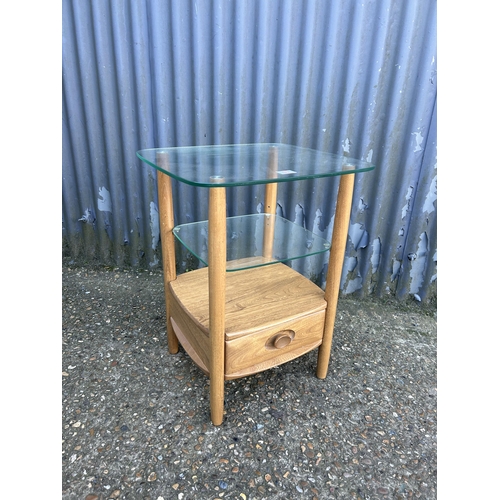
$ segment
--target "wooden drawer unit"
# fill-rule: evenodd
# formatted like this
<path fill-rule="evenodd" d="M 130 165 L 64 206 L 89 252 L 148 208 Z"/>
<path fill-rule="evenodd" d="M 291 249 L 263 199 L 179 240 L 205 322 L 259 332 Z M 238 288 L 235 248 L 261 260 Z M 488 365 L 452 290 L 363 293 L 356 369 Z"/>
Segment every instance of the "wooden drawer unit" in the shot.
<path fill-rule="evenodd" d="M 167 339 L 170 353 L 176 354 L 180 343 L 192 359 L 210 378 L 210 406 L 212 422 L 216 425 L 222 424 L 224 409 L 224 380 L 250 375 L 284 363 L 318 347 L 317 378 L 324 379 L 327 375 L 331 350 L 336 310 L 350 220 L 355 173 L 373 170 L 375 166 L 363 161 L 322 151 L 290 145 L 258 143 L 175 147 L 144 149 L 137 152 L 139 158 L 158 171 L 158 198 L 167 318 Z M 278 184 L 340 176 L 331 241 L 327 240 L 303 226 L 278 215 L 276 211 L 278 204 L 277 192 Z M 171 179 L 196 187 L 208 189 L 208 217 L 206 221 L 193 221 L 175 226 Z M 236 186 L 265 185 L 263 209 L 260 213 L 227 217 L 226 190 Z M 283 263 L 329 252 L 325 291 Z M 177 276 L 175 253 L 175 238 L 206 267 Z"/>
<path fill-rule="evenodd" d="M 271 266 L 260 267 L 227 274 L 226 281 L 224 379 L 231 379 L 245 376 L 262 371 L 295 358 L 319 346 L 322 342 L 326 304 L 323 291 L 313 283 L 286 265 L 278 263 Z M 204 268 L 181 275 L 169 284 L 171 299 L 171 323 L 178 339 L 191 357 L 205 373 L 209 374 L 209 322 L 208 269 Z M 254 293 L 257 287 L 260 293 Z"/>
<path fill-rule="evenodd" d="M 260 332 L 246 335 L 232 340 L 226 340 L 225 369 L 225 378 L 229 379 L 241 377 L 266 370 L 274 366 L 280 365 L 304 354 L 320 345 L 322 341 L 325 315 L 325 311 L 307 315 L 292 322 L 288 322 L 265 329 Z"/>

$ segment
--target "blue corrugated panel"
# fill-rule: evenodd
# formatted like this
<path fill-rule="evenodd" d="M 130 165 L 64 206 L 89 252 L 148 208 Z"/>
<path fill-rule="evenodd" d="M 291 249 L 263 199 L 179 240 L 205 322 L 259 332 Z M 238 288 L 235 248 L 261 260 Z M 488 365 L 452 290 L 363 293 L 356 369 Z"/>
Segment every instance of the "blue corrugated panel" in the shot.
<path fill-rule="evenodd" d="M 335 152 L 374 162 L 378 169 L 357 177 L 342 288 L 345 293 L 384 295 L 427 301 L 436 296 L 436 11 L 436 0 L 380 1 L 280 0 L 194 0 L 190 1 L 140 0 L 63 0 L 63 216 L 66 251 L 76 259 L 85 258 L 116 265 L 158 266 L 161 260 L 157 211 L 156 172 L 136 159 L 136 149 L 169 146 L 264 142 L 283 142 Z M 287 217 L 327 235 L 332 230 L 333 210 L 332 203 L 338 179 L 280 186 L 277 209 Z M 206 218 L 207 193 L 177 183 L 176 216 L 178 223 Z M 228 213 L 233 215 L 258 211 L 263 200 L 262 188 L 232 189 L 228 194 Z M 327 260 L 325 256 L 292 264 L 301 272 L 321 283 L 324 278 Z"/>

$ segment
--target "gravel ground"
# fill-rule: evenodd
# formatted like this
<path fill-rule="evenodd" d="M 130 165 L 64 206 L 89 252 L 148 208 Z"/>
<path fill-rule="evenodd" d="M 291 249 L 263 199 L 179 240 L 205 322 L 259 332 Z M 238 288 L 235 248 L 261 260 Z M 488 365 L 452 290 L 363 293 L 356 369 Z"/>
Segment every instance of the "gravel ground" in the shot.
<path fill-rule="evenodd" d="M 141 499 L 162 500 L 181 499 L 376 499 L 437 498 L 437 466 L 436 309 L 384 300 L 340 298 L 330 368 L 327 378 L 322 381 L 315 378 L 316 350 L 296 360 L 254 376 L 226 382 L 225 420 L 219 428 L 209 422 L 208 380 L 183 351 L 171 356 L 166 347 L 162 271 L 80 268 L 64 264 L 62 282 L 63 309 L 62 386 L 62 500 Z"/>

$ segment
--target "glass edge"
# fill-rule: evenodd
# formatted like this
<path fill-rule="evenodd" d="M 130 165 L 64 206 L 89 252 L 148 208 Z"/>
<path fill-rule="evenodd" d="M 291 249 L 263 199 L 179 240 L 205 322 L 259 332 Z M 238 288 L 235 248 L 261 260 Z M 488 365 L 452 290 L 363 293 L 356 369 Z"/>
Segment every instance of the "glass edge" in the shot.
<path fill-rule="evenodd" d="M 189 245 L 181 238 L 179 236 L 175 231 L 175 227 L 174 229 L 174 236 L 183 246 L 186 250 L 194 256 L 200 261 L 207 267 L 208 267 L 208 262 L 206 262 L 203 258 L 198 255 L 198 253 L 192 250 L 190 245 Z M 205 221 L 200 221 L 203 222 Z M 195 223 L 190 223 L 193 224 Z M 180 226 L 175 226 L 178 227 Z"/>
<path fill-rule="evenodd" d="M 262 267 L 278 263 L 283 263 L 295 260 L 314 256 L 330 251 L 332 243 L 320 235 L 304 228 L 301 226 L 281 216 L 275 215 L 275 217 L 283 220 L 287 223 L 294 225 L 300 228 L 301 230 L 306 231 L 314 235 L 328 243 L 328 247 L 310 253 L 294 256 L 284 259 L 274 260 L 270 262 L 233 268 L 226 268 L 226 272 L 232 272 Z M 173 232 L 174 236 L 185 248 L 189 252 L 193 255 L 207 267 L 209 264 L 196 252 L 192 250 L 190 245 L 189 245 L 176 233 L 175 228 L 197 224 L 209 223 L 205 220 L 204 220 L 202 221 L 191 222 L 175 226 Z M 239 218 L 241 217 L 264 216 L 269 214 L 261 213 L 259 214 L 251 214 L 240 216 L 227 217 L 227 219 Z"/>
<path fill-rule="evenodd" d="M 279 263 L 284 263 L 289 262 L 295 260 L 302 259 L 310 257 L 324 253 L 330 250 L 330 248 L 326 249 L 317 251 L 316 252 L 305 254 L 307 255 L 301 255 L 281 260 L 275 260 L 271 262 L 262 263 L 262 264 L 248 266 L 230 269 L 226 268 L 226 272 L 232 272 L 261 267 L 263 267 Z"/>
<path fill-rule="evenodd" d="M 313 179 L 334 177 L 343 175 L 358 174 L 376 169 L 376 165 L 372 165 L 360 168 L 355 168 L 352 170 L 344 170 L 337 172 L 326 174 L 321 174 L 305 176 L 299 176 L 291 178 L 262 179 L 243 182 L 223 182 L 215 184 L 209 183 L 202 183 L 186 179 L 164 170 L 154 163 L 139 154 L 140 151 L 147 151 L 164 150 L 170 148 L 151 148 L 153 149 L 140 150 L 136 151 L 136 155 L 138 158 L 157 170 L 183 183 L 196 187 L 203 187 L 207 188 L 218 187 L 229 187 L 246 186 L 267 184 L 276 183 L 283 183 L 297 181 L 301 181 Z M 344 157 L 346 160 L 361 161 L 346 157 Z M 275 143 L 264 143 L 272 145 Z M 195 146 L 198 147 L 207 147 L 205 146 Z M 189 148 L 194 146 L 185 146 Z"/>
<path fill-rule="evenodd" d="M 331 241 L 325 238 L 321 235 L 310 230 L 286 218 L 276 214 L 268 214 L 264 212 L 259 213 L 247 214 L 226 217 L 226 221 L 233 219 L 249 217 L 263 217 L 269 215 L 273 215 L 277 219 L 281 220 L 288 224 L 296 226 L 301 230 L 310 233 L 327 242 L 331 247 Z M 178 235 L 175 230 L 184 226 L 188 226 L 198 224 L 208 224 L 208 220 L 202 220 L 200 221 L 187 222 L 182 224 L 177 224 L 173 229 L 174 236 L 178 239 L 187 247 L 187 246 L 181 239 Z"/>
<path fill-rule="evenodd" d="M 231 187 L 243 186 L 258 185 L 276 183 L 282 183 L 298 181 L 302 181 L 323 178 L 328 178 L 352 174 L 357 174 L 373 170 L 375 169 L 375 165 L 368 167 L 353 170 L 349 170 L 326 174 L 321 174 L 306 176 L 299 176 L 290 178 L 261 179 L 256 181 L 225 183 L 222 182 L 214 186 L 214 184 L 206 184 L 204 183 L 200 184 L 189 182 L 189 184 L 200 187 Z"/>
<path fill-rule="evenodd" d="M 205 186 L 178 176 L 171 173 L 173 172 L 166 171 L 162 169 L 157 165 L 149 160 L 139 155 L 139 152 L 136 152 L 136 156 L 142 161 L 143 161 L 152 167 L 159 172 L 163 173 L 174 179 L 178 180 L 180 182 L 196 187 L 216 187 L 212 184 Z M 217 187 L 225 187 L 222 183 L 217 185 Z"/>
<path fill-rule="evenodd" d="M 204 182 L 197 182 L 189 180 L 162 169 L 154 163 L 141 156 L 136 151 L 136 156 L 159 172 L 167 175 L 170 177 L 190 186 L 207 188 L 218 187 L 256 186 L 262 184 L 279 184 L 284 182 L 305 181 L 313 179 L 325 179 L 331 177 L 337 177 L 341 175 L 358 174 L 365 172 L 369 172 L 375 169 L 375 164 L 368 167 L 358 168 L 351 170 L 343 170 L 339 172 L 335 172 L 330 174 L 304 175 L 295 177 L 268 179 L 261 179 L 253 181 L 239 182 L 222 182 L 217 184 L 213 184 Z"/>

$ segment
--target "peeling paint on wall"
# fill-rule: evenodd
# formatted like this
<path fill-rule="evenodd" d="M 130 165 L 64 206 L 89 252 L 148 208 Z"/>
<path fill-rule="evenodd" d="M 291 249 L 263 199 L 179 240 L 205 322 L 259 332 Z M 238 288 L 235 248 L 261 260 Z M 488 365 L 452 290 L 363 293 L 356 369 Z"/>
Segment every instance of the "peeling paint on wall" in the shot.
<path fill-rule="evenodd" d="M 82 217 L 78 219 L 78 221 L 90 224 L 94 225 L 96 218 L 93 212 L 90 208 L 86 208 Z"/>
<path fill-rule="evenodd" d="M 276 214 L 277 216 L 285 218 L 284 215 L 283 205 L 282 204 L 278 202 L 277 205 L 276 210 Z"/>
<path fill-rule="evenodd" d="M 315 213 L 315 218 L 313 222 L 313 226 L 312 231 L 315 235 L 316 234 L 320 235 L 324 233 L 324 231 L 321 231 L 320 227 L 322 219 L 322 211 L 318 208 Z"/>
<path fill-rule="evenodd" d="M 392 282 L 398 277 L 401 267 L 401 261 L 394 258 L 392 268 L 391 282 Z"/>
<path fill-rule="evenodd" d="M 437 250 L 436 250 L 433 256 L 433 261 L 436 266 L 437 264 Z M 437 280 L 437 273 L 433 275 L 432 276 L 430 282 L 432 283 Z"/>
<path fill-rule="evenodd" d="M 355 257 L 349 257 L 345 259 L 342 272 L 341 283 L 341 288 L 343 289 L 343 293 L 348 294 L 352 293 L 361 288 L 363 280 L 359 272 L 354 277 L 350 277 L 349 274 L 354 272 L 358 265 L 358 259 Z"/>
<path fill-rule="evenodd" d="M 358 209 L 359 213 L 363 213 L 368 207 L 368 204 L 365 203 L 363 199 L 364 198 L 360 198 L 360 199 L 358 203 Z"/>
<path fill-rule="evenodd" d="M 372 273 L 374 274 L 378 271 L 380 263 L 381 255 L 381 242 L 380 238 L 377 238 L 373 241 L 372 246 L 372 255 L 370 260 L 372 268 Z"/>
<path fill-rule="evenodd" d="M 295 218 L 293 222 L 298 225 L 302 227 L 305 227 L 305 215 L 303 207 L 299 204 L 298 203 L 295 207 Z"/>
<path fill-rule="evenodd" d="M 437 197 L 437 176 L 435 176 L 431 182 L 430 188 L 424 203 L 423 208 L 423 213 L 429 214 L 435 210 L 434 202 L 436 201 Z"/>
<path fill-rule="evenodd" d="M 358 273 L 357 277 L 349 281 L 348 285 L 345 291 L 346 294 L 350 294 L 362 288 L 363 281 L 361 276 Z"/>
<path fill-rule="evenodd" d="M 349 272 L 353 272 L 356 267 L 358 263 L 358 261 L 356 257 L 350 257 L 346 259 L 345 267 L 348 273 Z"/>
<path fill-rule="evenodd" d="M 237 1 L 231 15 L 219 16 L 227 1 L 213 0 L 200 9 L 200 2 L 170 2 L 176 9 L 166 8 L 166 2 L 123 2 L 124 9 L 108 9 L 99 2 L 63 2 L 63 210 L 65 249 L 72 257 L 91 255 L 113 265 L 156 266 L 162 255 L 157 208 L 156 171 L 136 158 L 136 150 L 149 147 L 266 142 L 281 142 L 342 154 L 376 164 L 375 171 L 356 176 L 351 221 L 350 236 L 345 255 L 358 259 L 354 270 L 348 274 L 342 291 L 358 289 L 361 273 L 363 294 L 384 295 L 386 290 L 401 299 L 409 294 L 411 261 L 407 258 L 409 251 L 418 255 L 419 237 L 424 230 L 429 238 L 425 280 L 418 293 L 426 300 L 430 298 L 426 288 L 436 268 L 431 259 L 436 247 L 436 174 L 436 1 L 371 2 L 369 17 L 365 8 L 346 8 L 347 2 L 315 2 L 296 0 L 296 10 L 285 0 L 273 2 Z M 300 184 L 280 187 L 276 213 L 331 240 L 336 191 L 340 178 Z M 207 195 L 201 203 L 191 188 L 177 184 L 182 196 L 174 196 L 177 224 L 206 219 Z M 323 283 L 328 265 L 328 253 L 291 262 L 298 271 Z M 228 214 L 251 213 L 262 197 L 263 187 L 253 187 L 251 196 L 228 195 Z M 190 260 L 179 251 L 180 268 L 192 268 Z M 358 61 L 347 68 L 345 60 Z M 366 24 L 367 19 L 376 19 L 380 22 Z M 293 11 L 302 12 L 299 22 Z M 429 293 L 436 295 L 435 283 Z"/>
<path fill-rule="evenodd" d="M 422 286 L 424 280 L 428 248 L 428 238 L 426 232 L 423 232 L 420 236 L 418 248 L 416 253 L 409 254 L 408 257 L 411 262 L 410 279 L 411 277 L 410 292 L 412 294 L 417 294 Z"/>
<path fill-rule="evenodd" d="M 368 245 L 369 237 L 369 233 L 365 230 L 363 225 L 358 223 L 350 225 L 349 231 L 348 233 L 354 247 L 356 251 L 360 248 L 364 248 Z"/>
<path fill-rule="evenodd" d="M 417 152 L 422 150 L 422 149 L 421 145 L 423 141 L 423 137 L 420 131 L 418 131 L 411 134 L 415 136 L 415 139 L 416 143 L 414 151 L 412 152 Z"/>
<path fill-rule="evenodd" d="M 409 211 L 410 211 L 410 204 L 413 193 L 413 186 L 409 186 L 407 193 L 405 198 L 407 202 L 403 207 L 402 210 L 402 214 L 401 218 L 404 219 Z"/>
<path fill-rule="evenodd" d="M 160 237 L 160 233 L 159 214 L 157 206 L 154 202 L 150 202 L 150 226 L 152 237 L 152 250 L 156 250 L 159 243 Z"/>
<path fill-rule="evenodd" d="M 99 211 L 108 212 L 112 212 L 111 207 L 111 199 L 110 192 L 104 187 L 99 187 L 99 197 L 97 201 L 98 203 L 98 209 Z"/>

